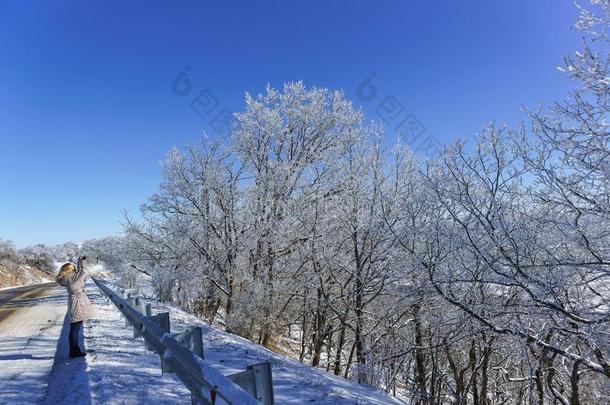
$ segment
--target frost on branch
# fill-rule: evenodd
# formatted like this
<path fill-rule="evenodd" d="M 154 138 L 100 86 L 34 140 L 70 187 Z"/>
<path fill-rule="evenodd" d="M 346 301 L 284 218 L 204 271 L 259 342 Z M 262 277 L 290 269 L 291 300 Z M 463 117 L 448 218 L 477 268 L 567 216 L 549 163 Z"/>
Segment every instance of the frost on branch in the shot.
<path fill-rule="evenodd" d="M 563 71 L 577 85 L 570 97 L 545 110 L 527 111 L 527 122 L 517 130 L 489 125 L 472 143 L 450 145 L 433 161 L 423 163 L 404 146 L 385 143 L 383 127 L 368 124 L 341 92 L 288 83 L 281 89 L 268 88 L 263 95 L 246 95 L 244 112 L 236 114 L 233 135 L 225 143 L 204 139 L 184 150 L 169 151 L 160 188 L 141 207 L 142 221 L 126 218 L 126 238 L 104 258 L 126 274 L 148 274 L 159 298 L 176 303 L 233 332 L 332 373 L 376 386 L 416 404 L 457 403 L 552 403 L 577 404 L 609 402 L 610 364 L 608 359 L 610 327 L 610 208 L 608 110 L 608 2 L 598 1 L 592 11 L 583 11 L 577 27 L 586 33 L 584 50 L 567 59 Z"/>

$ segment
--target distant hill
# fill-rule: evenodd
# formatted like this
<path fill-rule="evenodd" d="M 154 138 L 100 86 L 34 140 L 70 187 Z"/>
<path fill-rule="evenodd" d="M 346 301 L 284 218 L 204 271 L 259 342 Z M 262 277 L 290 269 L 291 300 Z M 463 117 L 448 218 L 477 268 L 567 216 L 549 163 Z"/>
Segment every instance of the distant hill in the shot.
<path fill-rule="evenodd" d="M 53 279 L 52 275 L 51 275 L 24 263 L 20 263 L 7 259 L 0 259 L 0 288 L 14 287 L 18 286 L 34 284 L 52 281 Z"/>

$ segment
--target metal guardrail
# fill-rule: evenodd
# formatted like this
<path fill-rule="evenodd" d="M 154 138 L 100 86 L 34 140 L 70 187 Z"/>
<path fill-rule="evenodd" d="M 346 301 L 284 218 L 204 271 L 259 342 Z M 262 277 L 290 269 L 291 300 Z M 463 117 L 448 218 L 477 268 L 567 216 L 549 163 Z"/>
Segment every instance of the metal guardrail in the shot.
<path fill-rule="evenodd" d="M 214 405 L 218 397 L 230 405 L 274 405 L 271 366 L 269 362 L 248 366 L 246 371 L 226 376 L 215 370 L 203 358 L 203 348 L 200 327 L 190 328 L 179 334 L 170 334 L 169 312 L 152 315 L 150 304 L 144 306 L 140 298 L 122 289 L 117 293 L 100 280 L 92 278 L 101 291 L 114 303 L 125 319 L 127 326 L 131 325 L 134 330 L 134 338 L 143 336 L 147 350 L 151 350 L 160 355 L 163 373 L 173 372 L 190 391 L 193 404 Z"/>

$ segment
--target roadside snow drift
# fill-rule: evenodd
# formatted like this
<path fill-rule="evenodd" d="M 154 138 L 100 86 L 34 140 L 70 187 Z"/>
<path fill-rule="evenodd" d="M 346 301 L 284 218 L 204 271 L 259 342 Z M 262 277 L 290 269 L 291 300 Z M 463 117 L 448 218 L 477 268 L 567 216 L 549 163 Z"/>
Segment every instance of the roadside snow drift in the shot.
<path fill-rule="evenodd" d="M 145 351 L 143 339 L 133 339 L 132 330 L 125 323 L 114 305 L 107 302 L 98 288 L 89 280 L 86 290 L 96 309 L 95 319 L 88 321 L 84 331 L 86 348 L 91 351 L 84 359 L 57 361 L 52 376 L 46 403 L 95 404 L 190 404 L 190 393 L 174 375 L 161 375 L 159 357 L 153 353 Z M 213 328 L 200 319 L 172 306 L 152 301 L 153 312 L 170 312 L 172 332 L 181 332 L 187 326 L 199 326 L 203 329 L 204 357 L 216 370 L 226 375 L 244 371 L 247 365 L 270 361 L 273 366 L 273 381 L 276 404 L 384 404 L 401 403 L 370 387 L 358 385 L 285 358 L 247 340 Z"/>

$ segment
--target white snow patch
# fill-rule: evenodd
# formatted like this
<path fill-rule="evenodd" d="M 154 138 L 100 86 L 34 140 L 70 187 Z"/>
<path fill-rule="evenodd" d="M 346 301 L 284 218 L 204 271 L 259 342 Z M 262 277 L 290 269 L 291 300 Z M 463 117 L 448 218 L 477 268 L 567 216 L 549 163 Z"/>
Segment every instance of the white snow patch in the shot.
<path fill-rule="evenodd" d="M 205 363 L 225 375 L 241 372 L 245 370 L 246 366 L 263 362 L 271 362 L 272 368 L 275 403 L 279 405 L 312 403 L 319 404 L 369 404 L 373 405 L 388 404 L 405 404 L 405 402 L 388 396 L 384 393 L 372 387 L 354 383 L 345 379 L 287 358 L 269 350 L 244 338 L 216 329 L 201 319 L 172 305 L 151 300 L 147 300 L 152 304 L 153 313 L 170 312 L 171 333 L 183 332 L 188 326 L 200 326 L 202 330 Z"/>

